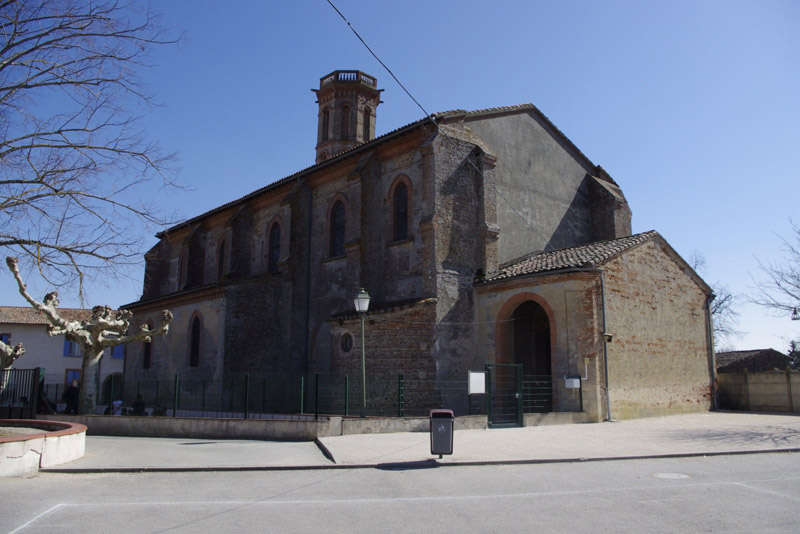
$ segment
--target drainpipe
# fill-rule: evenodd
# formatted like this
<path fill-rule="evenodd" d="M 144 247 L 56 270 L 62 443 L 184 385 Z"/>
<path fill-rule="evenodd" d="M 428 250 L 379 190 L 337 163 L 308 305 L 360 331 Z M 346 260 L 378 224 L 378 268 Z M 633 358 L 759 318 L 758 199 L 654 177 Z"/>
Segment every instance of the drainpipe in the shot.
<path fill-rule="evenodd" d="M 604 378 L 606 394 L 606 402 L 608 421 L 611 422 L 612 418 L 610 398 L 609 381 L 608 350 L 608 342 L 605 335 L 607 333 L 606 312 L 604 285 L 604 273 L 601 269 L 597 269 L 600 275 L 601 299 L 601 303 L 603 319 L 603 329 L 601 336 L 603 340 L 604 364 Z"/>
<path fill-rule="evenodd" d="M 713 318 L 711 312 L 711 302 L 717 297 L 712 293 L 706 298 L 705 306 L 707 337 L 707 349 L 709 361 L 709 369 L 712 400 L 714 410 L 718 409 L 716 382 L 716 370 L 715 351 L 713 333 Z"/>

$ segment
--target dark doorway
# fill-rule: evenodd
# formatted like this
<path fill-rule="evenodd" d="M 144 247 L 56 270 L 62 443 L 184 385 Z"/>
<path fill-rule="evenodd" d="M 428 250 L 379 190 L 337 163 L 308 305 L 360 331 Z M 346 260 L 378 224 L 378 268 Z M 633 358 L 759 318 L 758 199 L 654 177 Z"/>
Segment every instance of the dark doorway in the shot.
<path fill-rule="evenodd" d="M 522 365 L 523 383 L 523 409 L 526 413 L 537 412 L 548 412 L 552 410 L 552 383 L 550 321 L 543 307 L 534 301 L 527 301 L 519 306 L 512 314 L 511 329 L 511 337 L 512 343 L 511 349 L 512 363 Z"/>

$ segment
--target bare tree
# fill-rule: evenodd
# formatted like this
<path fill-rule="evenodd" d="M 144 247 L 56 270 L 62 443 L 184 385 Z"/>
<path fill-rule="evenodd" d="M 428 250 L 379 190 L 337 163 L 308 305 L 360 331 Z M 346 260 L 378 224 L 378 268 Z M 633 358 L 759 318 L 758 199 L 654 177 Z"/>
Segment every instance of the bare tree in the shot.
<path fill-rule="evenodd" d="M 766 308 L 780 316 L 790 315 L 793 319 L 799 317 L 800 309 L 800 228 L 790 221 L 794 233 L 793 240 L 781 239 L 783 244 L 782 249 L 785 255 L 781 262 L 766 262 L 758 261 L 760 270 L 766 275 L 767 279 L 763 282 L 756 282 L 757 294 L 751 298 L 753 302 Z"/>
<path fill-rule="evenodd" d="M 41 303 L 31 297 L 21 276 L 16 258 L 9 257 L 5 260 L 17 283 L 20 293 L 32 307 L 41 312 L 49 321 L 47 332 L 49 336 L 63 335 L 80 346 L 83 353 L 79 407 L 79 413 L 94 414 L 99 390 L 99 363 L 106 348 L 138 341 L 149 342 L 154 335 L 167 335 L 172 319 L 172 313 L 164 309 L 161 326 L 153 330 L 146 325 L 140 326 L 140 331 L 132 335 L 127 334 L 132 314 L 129 310 L 115 310 L 107 306 L 95 306 L 92 310 L 92 317 L 87 321 L 73 321 L 64 319 L 58 312 L 58 296 L 56 292 L 47 293 Z"/>
<path fill-rule="evenodd" d="M 742 335 L 742 331 L 736 328 L 739 312 L 734 308 L 739 297 L 732 293 L 726 285 L 718 281 L 710 284 L 715 297 L 711 304 L 711 311 L 712 315 L 714 340 L 717 351 L 725 343 L 734 338 Z M 694 250 L 689 257 L 689 263 L 696 272 L 705 272 L 706 260 L 702 253 Z"/>
<path fill-rule="evenodd" d="M 38 268 L 49 284 L 77 283 L 80 292 L 85 273 L 101 267 L 105 276 L 109 267 L 139 261 L 142 232 L 134 231 L 149 223 L 158 225 L 166 223 L 149 202 L 138 199 L 137 194 L 153 198 L 151 187 L 173 186 L 172 156 L 162 154 L 156 145 L 147 141 L 138 125 L 137 110 L 151 103 L 151 97 L 136 73 L 145 66 L 148 50 L 154 45 L 175 42 L 164 38 L 155 15 L 115 1 L 51 0 L 0 0 L 0 133 L 0 246 Z"/>
<path fill-rule="evenodd" d="M 163 154 L 155 144 L 147 140 L 139 126 L 138 113 L 153 101 L 137 73 L 147 66 L 148 53 L 152 46 L 177 42 L 165 37 L 157 16 L 139 4 L 108 0 L 0 0 L 0 246 L 6 254 L 17 256 L 24 269 L 36 270 L 50 286 L 75 288 L 83 300 L 85 275 L 119 276 L 130 265 L 140 262 L 145 231 L 169 223 L 147 199 L 156 197 L 154 189 L 174 186 L 172 156 Z M 14 349 L 0 342 L 0 352 L 10 354 Z"/>

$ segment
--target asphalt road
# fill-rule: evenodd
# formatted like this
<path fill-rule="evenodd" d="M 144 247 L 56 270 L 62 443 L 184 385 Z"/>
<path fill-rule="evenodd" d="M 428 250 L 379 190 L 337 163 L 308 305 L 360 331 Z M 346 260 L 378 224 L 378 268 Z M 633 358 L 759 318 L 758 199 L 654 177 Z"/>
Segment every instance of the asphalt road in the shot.
<path fill-rule="evenodd" d="M 800 453 L 766 453 L 730 456 L 527 465 L 457 466 L 397 469 L 294 470 L 286 471 L 110 474 L 40 474 L 30 479 L 0 479 L 0 531 L 5 532 L 316 532 L 600 532 L 800 532 Z"/>

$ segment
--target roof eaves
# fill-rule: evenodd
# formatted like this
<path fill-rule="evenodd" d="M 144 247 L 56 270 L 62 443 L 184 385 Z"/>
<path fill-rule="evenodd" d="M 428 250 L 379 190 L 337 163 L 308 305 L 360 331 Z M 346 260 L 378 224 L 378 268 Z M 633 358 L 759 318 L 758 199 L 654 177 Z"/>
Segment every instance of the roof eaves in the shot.
<path fill-rule="evenodd" d="M 372 140 L 342 152 L 322 162 L 303 169 L 236 199 L 226 203 L 180 223 L 156 234 L 157 238 L 161 239 L 166 235 L 227 209 L 239 203 L 245 202 L 257 196 L 280 187 L 294 180 L 298 180 L 307 175 L 331 165 L 364 150 L 368 150 L 378 145 L 416 129 L 432 121 L 428 116 L 419 120 L 396 129 Z"/>

